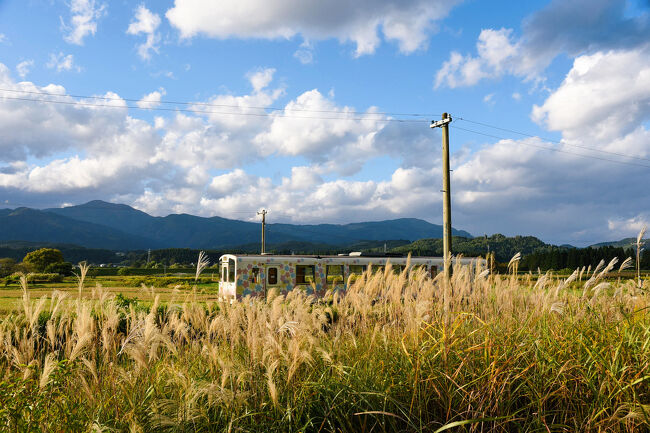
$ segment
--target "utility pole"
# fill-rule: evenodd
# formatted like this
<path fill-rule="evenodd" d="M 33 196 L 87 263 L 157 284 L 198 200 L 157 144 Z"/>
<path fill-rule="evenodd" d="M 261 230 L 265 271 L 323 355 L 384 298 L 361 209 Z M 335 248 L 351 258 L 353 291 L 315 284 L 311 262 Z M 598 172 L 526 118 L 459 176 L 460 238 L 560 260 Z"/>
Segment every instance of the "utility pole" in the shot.
<path fill-rule="evenodd" d="M 261 254 L 265 254 L 265 217 L 268 212 L 264 209 L 261 210 L 263 211 L 257 212 L 258 215 L 262 215 L 262 237 Z"/>
<path fill-rule="evenodd" d="M 444 270 L 445 278 L 449 279 L 451 264 L 452 242 L 451 230 L 452 232 L 451 219 L 451 201 L 449 155 L 449 124 L 452 120 L 451 116 L 443 112 L 441 121 L 432 121 L 430 127 L 435 128 L 440 127 L 442 130 L 442 147 L 443 199 L 443 244 Z"/>

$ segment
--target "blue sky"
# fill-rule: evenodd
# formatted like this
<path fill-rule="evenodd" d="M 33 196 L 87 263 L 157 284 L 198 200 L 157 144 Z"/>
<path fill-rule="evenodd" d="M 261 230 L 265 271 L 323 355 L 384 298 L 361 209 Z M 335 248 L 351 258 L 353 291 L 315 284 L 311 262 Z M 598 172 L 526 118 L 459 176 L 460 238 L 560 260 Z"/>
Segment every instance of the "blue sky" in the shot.
<path fill-rule="evenodd" d="M 650 179 L 650 18 L 647 0 L 508 1 L 361 0 L 357 2 L 302 0 L 215 2 L 192 0 L 134 2 L 33 0 L 0 2 L 0 197 L 3 207 L 54 207 L 100 199 L 126 203 L 155 215 L 179 212 L 254 220 L 256 210 L 266 207 L 271 221 L 321 223 L 416 217 L 441 223 L 440 134 L 426 124 L 446 110 L 455 117 L 451 130 L 454 226 L 474 233 L 532 234 L 550 242 L 582 245 L 634 235 L 650 218 L 648 183 Z"/>

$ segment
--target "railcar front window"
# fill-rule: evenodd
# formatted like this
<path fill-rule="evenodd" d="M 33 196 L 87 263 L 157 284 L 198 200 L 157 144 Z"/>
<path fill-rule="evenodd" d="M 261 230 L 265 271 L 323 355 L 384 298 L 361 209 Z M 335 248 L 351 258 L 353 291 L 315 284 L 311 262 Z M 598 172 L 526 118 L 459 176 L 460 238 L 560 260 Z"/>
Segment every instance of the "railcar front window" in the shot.
<path fill-rule="evenodd" d="M 311 284 L 314 280 L 314 265 L 296 265 L 296 284 Z"/>
<path fill-rule="evenodd" d="M 227 266 L 223 265 L 221 268 L 220 281 L 225 282 L 227 279 Z"/>
<path fill-rule="evenodd" d="M 235 262 L 233 259 L 229 259 L 228 264 L 228 282 L 235 282 Z"/>

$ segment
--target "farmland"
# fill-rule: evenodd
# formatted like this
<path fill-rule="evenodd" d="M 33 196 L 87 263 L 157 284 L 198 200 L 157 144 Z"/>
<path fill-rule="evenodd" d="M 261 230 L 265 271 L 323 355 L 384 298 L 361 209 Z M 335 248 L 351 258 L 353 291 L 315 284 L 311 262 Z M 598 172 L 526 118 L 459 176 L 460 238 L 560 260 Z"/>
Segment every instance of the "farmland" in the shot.
<path fill-rule="evenodd" d="M 490 275 L 486 271 L 457 267 L 449 284 L 439 274 L 433 281 L 416 272 L 363 274 L 345 293 L 331 293 L 319 300 L 295 289 L 285 296 L 270 292 L 268 299 L 252 298 L 232 303 L 218 301 L 213 283 L 174 287 L 120 287 L 120 278 L 106 277 L 84 282 L 83 288 L 66 282 L 57 287 L 7 287 L 15 309 L 5 311 L 0 322 L 1 352 L 0 426 L 11 431 L 88 431 L 434 431 L 447 427 L 460 431 L 635 431 L 646 427 L 650 397 L 650 321 L 646 313 L 650 296 L 631 279 L 605 278 L 617 269 L 614 264 L 569 276 L 537 275 Z"/>

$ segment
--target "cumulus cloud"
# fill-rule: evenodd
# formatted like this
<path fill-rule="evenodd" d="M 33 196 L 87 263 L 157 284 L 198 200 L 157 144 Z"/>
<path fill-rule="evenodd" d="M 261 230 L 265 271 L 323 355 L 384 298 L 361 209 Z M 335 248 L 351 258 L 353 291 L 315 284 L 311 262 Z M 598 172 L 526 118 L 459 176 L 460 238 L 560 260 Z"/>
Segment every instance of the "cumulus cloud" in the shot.
<path fill-rule="evenodd" d="M 566 138 L 573 139 L 583 136 L 592 137 L 600 141 L 611 140 L 629 133 L 650 117 L 650 44 L 636 49 L 601 52 L 576 58 L 571 69 L 560 87 L 541 105 L 535 105 L 532 114 L 533 119 L 552 130 L 562 131 Z M 627 149 L 629 151 L 641 151 L 641 149 Z"/>
<path fill-rule="evenodd" d="M 393 122 L 373 106 L 362 110 L 338 104 L 332 94 L 323 94 L 317 89 L 306 90 L 272 111 L 264 109 L 278 104 L 286 89 L 276 82 L 274 69 L 259 69 L 246 74 L 251 90 L 241 95 L 222 91 L 189 107 L 195 112 L 160 115 L 151 122 L 132 117 L 120 95 L 105 93 L 118 108 L 47 104 L 7 100 L 0 104 L 0 130 L 7 131 L 0 142 L 0 194 L 10 201 L 51 206 L 68 201 L 100 198 L 121 201 L 158 215 L 175 211 L 246 219 L 244 212 L 263 206 L 270 209 L 276 221 L 311 222 L 354 221 L 408 216 L 423 217 L 439 223 L 441 192 L 438 133 L 425 125 Z M 647 217 L 647 168 L 578 157 L 575 153 L 595 154 L 568 144 L 629 153 L 650 159 L 650 132 L 643 126 L 647 120 L 647 48 L 603 52 L 579 57 L 565 79 L 533 112 L 540 123 L 564 134 L 560 145 L 535 138 L 486 142 L 476 152 L 463 149 L 451 156 L 454 225 L 474 233 L 535 234 L 549 241 L 583 243 L 616 237 L 634 226 L 637 216 Z M 589 100 L 602 98 L 598 92 L 619 92 L 618 80 L 628 83 L 627 104 L 638 110 L 627 114 L 631 123 L 620 126 L 615 136 L 586 135 L 590 116 L 579 117 L 569 100 L 589 97 L 574 89 L 590 86 L 597 93 Z M 38 86 L 29 82 L 16 83 L 4 65 L 0 69 L 0 87 L 54 94 L 51 98 L 74 102 L 60 85 Z M 594 110 L 590 117 L 623 111 L 621 99 L 603 97 L 603 105 L 583 104 L 583 110 Z M 249 167 L 270 157 L 286 161 L 288 168 L 280 174 L 264 175 Z M 370 179 L 361 171 L 379 157 L 388 157 L 395 165 Z M 157 105 L 165 90 L 159 89 L 142 97 L 141 106 Z M 616 117 L 605 117 L 604 123 L 614 123 Z M 562 152 L 547 151 L 540 148 L 554 148 Z"/>
<path fill-rule="evenodd" d="M 462 209 L 461 221 L 481 216 L 487 227 L 495 227 L 505 217 L 513 232 L 537 234 L 558 242 L 595 243 L 599 240 L 633 236 L 637 226 L 647 218 L 647 203 L 650 199 L 646 186 L 649 179 L 650 133 L 645 126 L 650 114 L 650 96 L 649 92 L 650 58 L 647 45 L 627 50 L 606 51 L 578 57 L 561 85 L 550 94 L 542 104 L 533 108 L 532 117 L 546 127 L 561 132 L 563 138 L 559 145 L 534 138 L 523 140 L 502 140 L 494 144 L 487 144 L 480 150 L 457 160 L 451 183 L 455 186 L 456 207 Z M 615 154 L 634 155 L 632 159 Z M 586 159 L 576 154 L 596 157 Z M 557 151 L 547 151 L 540 148 L 551 148 Z"/>
<path fill-rule="evenodd" d="M 34 64 L 34 60 L 26 60 L 21 62 L 16 65 L 16 70 L 18 74 L 21 78 L 25 78 L 29 73 Z"/>
<path fill-rule="evenodd" d="M 160 35 L 157 30 L 161 22 L 160 16 L 147 9 L 144 5 L 141 5 L 136 9 L 134 18 L 131 22 L 126 32 L 127 34 L 136 35 L 142 34 L 146 35 L 146 41 L 138 46 L 138 53 L 141 58 L 145 60 L 150 59 L 152 51 L 158 53 L 159 49 Z"/>
<path fill-rule="evenodd" d="M 57 53 L 50 53 L 49 60 L 46 66 L 51 69 L 55 69 L 59 72 L 64 71 L 73 71 L 80 72 L 81 68 L 74 63 L 74 57 L 71 53 L 67 55 L 62 52 Z"/>
<path fill-rule="evenodd" d="M 77 45 L 83 45 L 84 40 L 87 36 L 96 34 L 97 28 L 97 23 L 105 11 L 105 5 L 99 3 L 94 0 L 72 0 L 69 4 L 71 18 L 67 24 L 61 19 L 62 25 L 62 29 L 65 33 L 64 40 L 69 43 Z"/>
<path fill-rule="evenodd" d="M 157 90 L 145 95 L 136 103 L 139 108 L 148 109 L 156 108 L 160 105 L 161 99 L 166 93 L 165 88 L 161 88 Z"/>
<path fill-rule="evenodd" d="M 472 86 L 484 79 L 497 78 L 507 74 L 521 77 L 527 80 L 540 79 L 540 75 L 556 56 L 565 53 L 572 57 L 610 49 L 629 48 L 646 44 L 650 36 L 650 23 L 647 12 L 635 17 L 627 17 L 626 12 L 627 2 L 623 0 L 579 0 L 570 2 L 554 0 L 545 8 L 535 13 L 522 23 L 522 35 L 518 38 L 514 35 L 512 29 L 483 29 L 478 37 L 476 55 L 464 54 L 454 51 L 436 74 L 435 87 L 446 86 L 453 88 L 463 86 Z"/>
<path fill-rule="evenodd" d="M 292 0 L 280 2 L 267 2 L 260 0 L 244 0 L 234 3 L 224 2 L 217 7 L 207 0 L 175 0 L 174 7 L 168 10 L 166 15 L 171 24 L 180 31 L 181 37 L 188 38 L 200 35 L 222 39 L 231 38 L 261 38 L 270 39 L 283 38 L 287 39 L 299 35 L 308 40 L 320 40 L 334 38 L 355 43 L 357 56 L 373 53 L 381 42 L 380 31 L 384 39 L 396 42 L 403 53 L 410 53 L 425 46 L 429 37 L 436 29 L 435 22 L 443 18 L 458 1 L 426 0 L 408 0 L 397 2 L 393 0 L 361 0 L 353 2 L 342 0 L 323 2 L 316 0 Z"/>
<path fill-rule="evenodd" d="M 615 234 L 616 238 L 635 237 L 634 235 L 638 234 L 644 227 L 646 228 L 650 226 L 650 213 L 645 212 L 629 218 L 623 219 L 612 219 L 608 220 L 608 228 Z"/>

